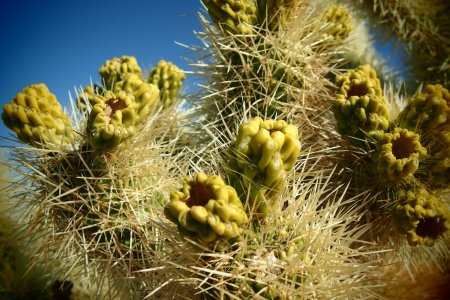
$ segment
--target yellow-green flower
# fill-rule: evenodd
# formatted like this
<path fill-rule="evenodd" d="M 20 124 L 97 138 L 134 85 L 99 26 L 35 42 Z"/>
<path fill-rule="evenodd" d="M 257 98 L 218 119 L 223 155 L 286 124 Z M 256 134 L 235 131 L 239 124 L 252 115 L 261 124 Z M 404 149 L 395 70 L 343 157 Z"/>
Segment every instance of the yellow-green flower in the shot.
<path fill-rule="evenodd" d="M 352 29 L 352 20 L 351 16 L 347 10 L 343 6 L 339 5 L 331 5 L 327 10 L 324 17 L 325 22 L 328 24 L 326 31 L 328 36 L 332 36 L 334 41 L 343 41 L 347 39 Z"/>
<path fill-rule="evenodd" d="M 124 80 L 127 75 L 133 74 L 137 75 L 142 78 L 142 72 L 139 66 L 135 57 L 129 56 L 123 56 L 120 58 L 115 58 L 108 60 L 103 64 L 99 70 L 99 73 L 103 80 L 105 84 L 106 89 L 112 89 L 114 83 Z"/>
<path fill-rule="evenodd" d="M 171 105 L 176 102 L 177 95 L 181 88 L 182 84 L 185 79 L 185 76 L 182 70 L 178 68 L 175 64 L 161 60 L 160 60 L 156 67 L 152 70 L 149 77 L 148 82 L 152 83 L 157 86 L 160 90 L 160 99 L 163 106 L 167 107 Z"/>
<path fill-rule="evenodd" d="M 62 108 L 55 95 L 50 92 L 45 84 L 41 83 L 39 84 L 33 84 L 25 88 L 14 97 L 11 102 L 4 105 L 2 117 L 4 124 L 10 129 L 15 132 L 20 140 L 31 145 L 38 147 L 46 147 L 52 145 L 66 145 L 71 144 L 74 140 L 75 135 L 72 129 L 71 122 L 69 116 L 63 112 Z"/>
<path fill-rule="evenodd" d="M 239 236 L 242 230 L 242 226 L 248 222 L 247 216 L 234 188 L 226 184 L 221 177 L 214 175 L 209 177 L 202 173 L 198 173 L 192 178 L 185 178 L 182 189 L 172 191 L 170 197 L 170 202 L 165 211 L 167 217 L 189 232 L 197 234 L 201 240 L 207 243 L 213 242 L 219 240 L 227 240 Z"/>

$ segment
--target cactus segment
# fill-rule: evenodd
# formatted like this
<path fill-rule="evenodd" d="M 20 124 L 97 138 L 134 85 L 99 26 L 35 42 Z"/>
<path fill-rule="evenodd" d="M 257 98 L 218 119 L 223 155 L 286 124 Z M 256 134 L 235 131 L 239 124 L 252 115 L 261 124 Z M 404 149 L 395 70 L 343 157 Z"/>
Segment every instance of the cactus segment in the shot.
<path fill-rule="evenodd" d="M 340 134 L 364 140 L 366 132 L 371 137 L 380 140 L 388 129 L 390 116 L 386 99 L 383 97 L 380 83 L 375 71 L 368 65 L 363 65 L 336 78 L 336 84 L 338 88 L 336 94 L 337 100 L 334 104 L 333 110 L 335 118 L 337 121 L 337 129 Z M 359 143 L 355 139 L 351 139 L 352 142 Z"/>
<path fill-rule="evenodd" d="M 280 30 L 286 26 L 295 14 L 296 8 L 302 0 L 257 0 L 257 4 L 258 8 L 260 23 L 264 26 L 265 24 L 270 31 Z"/>
<path fill-rule="evenodd" d="M 160 90 L 160 98 L 163 106 L 166 107 L 170 106 L 176 102 L 177 95 L 180 89 L 185 78 L 184 72 L 174 64 L 163 60 L 160 60 L 156 67 L 152 70 L 149 77 L 148 82 L 152 83 L 157 86 Z"/>
<path fill-rule="evenodd" d="M 227 240 L 239 236 L 242 230 L 242 226 L 248 222 L 247 216 L 234 188 L 226 184 L 221 177 L 214 175 L 209 177 L 203 173 L 198 173 L 192 178 L 185 178 L 182 189 L 172 191 L 170 197 L 170 202 L 165 210 L 166 216 L 184 229 L 192 233 L 197 234 L 200 239 L 208 244 L 219 240 Z"/>
<path fill-rule="evenodd" d="M 124 80 L 117 82 L 114 86 L 114 91 L 117 92 L 124 91 L 134 97 L 135 107 L 136 113 L 136 123 L 140 122 L 148 113 L 153 105 L 154 105 L 160 93 L 157 87 L 151 83 L 147 83 L 138 76 L 134 74 L 129 74 L 131 75 L 126 76 Z"/>
<path fill-rule="evenodd" d="M 345 41 L 349 36 L 352 29 L 352 20 L 351 16 L 347 10 L 343 6 L 339 5 L 331 5 L 327 10 L 324 17 L 325 22 L 328 24 L 326 31 L 327 36 L 331 36 L 335 41 Z"/>
<path fill-rule="evenodd" d="M 99 100 L 100 102 L 102 98 L 96 96 L 101 95 L 105 94 L 103 88 L 97 85 L 92 85 L 94 86 L 88 85 L 90 86 L 86 86 L 80 94 L 78 94 L 77 100 L 77 107 L 80 111 L 84 112 L 87 110 L 88 104 L 86 103 L 89 103 L 90 107 L 94 106 Z"/>
<path fill-rule="evenodd" d="M 142 78 L 142 72 L 139 66 L 135 57 L 129 56 L 123 56 L 120 58 L 115 58 L 108 60 L 103 64 L 99 70 L 99 73 L 104 82 L 106 89 L 112 89 L 114 83 L 118 82 L 125 79 L 129 74 L 134 74 Z"/>
<path fill-rule="evenodd" d="M 255 1 L 253 0 L 201 0 L 207 9 L 213 21 L 227 32 L 231 34 L 248 34 L 252 33 L 252 25 L 258 25 L 258 14 Z"/>
<path fill-rule="evenodd" d="M 123 91 L 115 92 L 107 91 L 103 97 L 103 101 L 99 101 L 99 103 L 95 104 L 89 116 L 87 131 L 88 140 L 92 147 L 98 149 L 111 150 L 119 145 L 124 140 L 134 134 L 136 130 L 134 125 L 135 125 L 137 117 L 134 107 L 135 106 L 134 97 Z"/>
<path fill-rule="evenodd" d="M 399 204 L 396 205 L 393 211 L 394 222 L 397 228 L 406 235 L 408 242 L 412 245 L 421 245 L 432 246 L 438 238 L 443 238 L 449 229 L 448 219 L 450 214 L 441 203 L 424 189 L 401 191 L 398 192 Z"/>
<path fill-rule="evenodd" d="M 402 127 L 417 131 L 417 130 L 424 131 L 432 130 L 444 125 L 450 126 L 450 92 L 441 85 L 437 84 L 435 85 L 428 85 L 425 87 L 425 91 L 414 96 L 405 108 L 399 115 L 396 122 Z"/>
<path fill-rule="evenodd" d="M 392 181 L 399 181 L 409 179 L 417 170 L 419 166 L 419 161 L 426 155 L 427 151 L 421 144 L 419 135 L 406 129 L 397 127 L 390 133 L 385 133 L 383 137 L 379 142 L 377 146 L 376 157 L 376 167 L 379 177 Z"/>
<path fill-rule="evenodd" d="M 15 132 L 18 138 L 22 141 L 36 147 L 50 146 L 52 144 L 66 146 L 73 142 L 75 137 L 69 116 L 63 112 L 62 108 L 55 95 L 50 92 L 45 84 L 42 83 L 38 84 L 33 84 L 25 88 L 20 92 L 8 103 L 3 106 L 2 118 L 5 125 L 10 129 Z"/>
<path fill-rule="evenodd" d="M 266 120 L 257 117 L 240 125 L 234 148 L 237 166 L 239 174 L 242 174 L 244 186 L 252 186 L 250 194 L 253 199 L 257 204 L 261 211 L 265 207 L 264 200 L 268 195 L 274 196 L 284 188 L 286 174 L 292 170 L 301 151 L 301 146 L 298 131 L 295 126 L 288 124 L 284 121 Z"/>

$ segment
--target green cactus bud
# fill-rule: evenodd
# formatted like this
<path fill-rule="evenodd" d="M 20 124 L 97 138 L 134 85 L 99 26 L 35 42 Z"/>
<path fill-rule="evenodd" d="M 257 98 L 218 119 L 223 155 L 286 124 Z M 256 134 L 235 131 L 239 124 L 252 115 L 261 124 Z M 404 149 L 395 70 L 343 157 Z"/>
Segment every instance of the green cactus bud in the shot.
<path fill-rule="evenodd" d="M 248 186 L 252 183 L 257 185 L 252 185 L 251 196 L 252 200 L 256 202 L 260 212 L 267 212 L 267 202 L 266 197 L 273 197 L 279 193 L 284 187 L 286 174 L 292 170 L 301 151 L 301 146 L 298 131 L 295 126 L 288 124 L 284 121 L 266 120 L 257 117 L 240 125 L 237 138 L 233 150 L 235 151 L 237 168 L 238 173 L 242 174 L 243 186 Z"/>
<path fill-rule="evenodd" d="M 336 94 L 337 100 L 334 104 L 333 110 L 337 125 L 338 132 L 343 135 L 361 139 L 366 138 L 365 133 L 377 140 L 381 139 L 389 127 L 389 121 L 390 117 L 386 99 L 383 97 L 380 83 L 375 71 L 368 65 L 363 65 L 354 70 L 350 71 L 341 76 L 336 76 L 336 84 L 338 88 Z M 355 139 L 349 140 L 358 145 L 360 143 Z"/>
<path fill-rule="evenodd" d="M 231 34 L 248 34 L 252 33 L 252 25 L 258 25 L 258 15 L 255 0 L 201 0 L 207 9 L 213 21 L 220 26 L 227 32 Z"/>
<path fill-rule="evenodd" d="M 450 126 L 450 92 L 441 85 L 437 84 L 435 85 L 428 85 L 425 87 L 425 91 L 414 96 L 400 114 L 397 119 L 397 123 L 402 127 L 417 131 L 426 132 L 437 128 L 444 125 Z"/>
<path fill-rule="evenodd" d="M 106 89 L 111 89 L 114 83 L 124 80 L 126 76 L 130 74 L 134 74 L 142 78 L 142 72 L 139 66 L 135 57 L 129 56 L 122 56 L 122 58 L 115 58 L 108 60 L 103 64 L 99 70 L 99 73 L 103 80 L 105 84 Z"/>
<path fill-rule="evenodd" d="M 327 10 L 325 14 L 324 19 L 328 26 L 326 30 L 327 36 L 331 36 L 335 41 L 343 41 L 347 39 L 352 29 L 352 20 L 351 16 L 348 12 L 343 6 L 339 5 L 331 5 Z"/>
<path fill-rule="evenodd" d="M 128 94 L 124 91 L 115 92 L 107 91 L 104 96 L 97 96 L 103 98 L 103 100 L 94 105 L 89 116 L 87 131 L 88 140 L 92 147 L 97 149 L 110 150 L 118 146 L 121 142 L 135 133 L 136 115 L 134 97 Z"/>
<path fill-rule="evenodd" d="M 136 123 L 140 122 L 148 113 L 156 101 L 159 95 L 159 90 L 155 85 L 148 83 L 144 82 L 138 75 L 132 74 L 127 76 L 124 80 L 117 82 L 114 87 L 114 91 L 118 92 L 120 91 L 124 91 L 134 97 L 134 101 L 136 104 L 135 109 L 137 114 L 136 117 Z"/>
<path fill-rule="evenodd" d="M 382 139 L 378 142 L 375 156 L 376 170 L 380 178 L 389 180 L 390 181 L 400 181 L 408 179 L 417 171 L 419 164 L 419 160 L 425 156 L 427 152 L 425 148 L 421 144 L 419 135 L 406 129 L 397 127 L 390 133 L 385 133 Z"/>
<path fill-rule="evenodd" d="M 396 227 L 406 235 L 408 242 L 412 245 L 423 245 L 432 246 L 437 239 L 445 237 L 444 236 L 450 228 L 448 223 L 449 213 L 445 206 L 438 202 L 436 198 L 431 195 L 424 189 L 416 190 L 400 190 L 398 193 L 399 202 L 393 210 L 393 216 Z"/>
<path fill-rule="evenodd" d="M 63 112 L 62 108 L 55 95 L 50 92 L 45 84 L 41 83 L 31 85 L 25 88 L 12 99 L 10 103 L 4 105 L 3 108 L 2 118 L 5 125 L 10 129 L 15 132 L 20 140 L 31 145 L 38 147 L 54 145 L 69 145 L 74 141 L 75 135 L 72 129 L 71 122 L 69 116 Z"/>
<path fill-rule="evenodd" d="M 185 76 L 182 70 L 178 68 L 175 64 L 161 60 L 160 60 L 156 67 L 152 69 L 149 77 L 148 82 L 152 83 L 157 86 L 160 90 L 160 98 L 163 106 L 167 107 L 175 103 L 178 93 L 181 88 L 182 84 L 185 79 Z"/>
<path fill-rule="evenodd" d="M 87 104 L 88 102 L 91 107 L 94 106 L 99 100 L 100 102 L 102 98 L 97 97 L 98 95 L 102 95 L 105 93 L 104 92 L 103 88 L 97 85 L 90 85 L 85 87 L 83 91 L 77 96 L 77 108 L 81 111 L 83 112 L 87 110 Z"/>
<path fill-rule="evenodd" d="M 201 240 L 207 243 L 211 243 L 221 240 L 227 240 L 239 236 L 242 230 L 242 226 L 248 222 L 247 216 L 234 188 L 226 184 L 221 177 L 213 175 L 209 177 L 202 173 L 198 173 L 192 178 L 185 178 L 182 189 L 178 190 L 172 191 L 170 197 L 170 202 L 166 208 L 165 213 L 167 217 L 177 223 L 181 228 L 198 235 Z"/>
<path fill-rule="evenodd" d="M 260 23 L 264 26 L 265 24 L 270 31 L 277 30 L 284 28 L 295 14 L 296 8 L 302 0 L 257 0 L 257 3 L 259 14 Z"/>

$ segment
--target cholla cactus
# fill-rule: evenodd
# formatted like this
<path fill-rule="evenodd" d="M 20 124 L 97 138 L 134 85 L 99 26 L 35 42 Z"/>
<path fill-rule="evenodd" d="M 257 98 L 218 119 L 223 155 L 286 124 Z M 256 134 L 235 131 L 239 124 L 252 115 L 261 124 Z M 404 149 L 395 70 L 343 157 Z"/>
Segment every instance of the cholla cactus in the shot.
<path fill-rule="evenodd" d="M 256 4 L 254 0 L 202 0 L 214 22 L 223 28 L 227 32 L 230 34 L 249 34 L 253 32 L 251 26 L 258 24 L 258 14 Z"/>
<path fill-rule="evenodd" d="M 443 238 L 450 228 L 448 224 L 449 214 L 444 205 L 438 202 L 436 198 L 431 195 L 424 189 L 418 189 L 416 190 L 401 190 L 398 192 L 399 204 L 396 205 L 393 211 L 394 221 L 399 230 L 407 236 L 408 242 L 412 245 L 421 245 L 432 246 L 438 238 Z"/>
<path fill-rule="evenodd" d="M 327 36 L 331 36 L 335 41 L 344 41 L 348 38 L 353 27 L 352 24 L 352 20 L 351 16 L 345 8 L 341 5 L 331 5 L 327 10 L 325 14 L 324 19 L 328 24 L 327 32 Z"/>
<path fill-rule="evenodd" d="M 396 127 L 391 133 L 385 133 L 382 138 L 378 143 L 375 157 L 376 171 L 380 178 L 395 182 L 410 179 L 413 174 L 418 170 L 420 159 L 426 155 L 426 149 L 421 144 L 419 135 L 406 129 Z"/>
<path fill-rule="evenodd" d="M 149 76 L 148 82 L 152 83 L 157 86 L 160 90 L 160 98 L 163 106 L 167 107 L 175 103 L 177 95 L 185 78 L 184 72 L 174 64 L 163 60 L 160 60 L 156 67 L 152 70 Z"/>
<path fill-rule="evenodd" d="M 97 96 L 103 98 L 103 101 L 99 101 L 93 108 L 89 116 L 87 131 L 88 140 L 92 147 L 101 149 L 110 150 L 116 147 L 125 139 L 131 136 L 135 133 L 136 115 L 134 97 L 123 91 L 114 93 L 110 91 L 107 91 L 104 96 Z"/>
<path fill-rule="evenodd" d="M 289 23 L 290 19 L 295 16 L 296 8 L 303 0 L 283 0 L 279 1 L 271 0 L 256 0 L 257 4 L 259 13 L 260 22 L 263 28 L 266 26 L 271 31 L 277 30 L 284 27 Z"/>
<path fill-rule="evenodd" d="M 72 129 L 71 122 L 69 116 L 63 112 L 62 108 L 55 95 L 50 92 L 45 84 L 41 83 L 31 85 L 25 88 L 12 99 L 10 103 L 4 105 L 3 110 L 2 119 L 6 126 L 16 133 L 20 140 L 31 145 L 39 147 L 47 147 L 51 145 L 58 146 L 65 146 L 69 145 L 74 141 L 75 135 Z"/>
<path fill-rule="evenodd" d="M 256 202 L 255 205 L 260 212 L 267 213 L 271 200 L 265 198 L 273 198 L 283 190 L 287 174 L 293 169 L 301 150 L 298 131 L 296 127 L 281 120 L 277 121 L 273 120 L 265 120 L 258 117 L 240 125 L 237 138 L 233 149 L 236 160 L 236 168 L 242 179 L 244 190 L 251 185 L 251 200 Z"/>
<path fill-rule="evenodd" d="M 144 81 L 138 76 L 134 74 L 129 74 L 131 75 L 126 76 L 124 80 L 117 82 L 114 86 L 114 91 L 117 92 L 124 91 L 130 95 L 132 95 L 134 98 L 136 114 L 136 123 L 140 122 L 148 113 L 151 108 L 155 103 L 160 93 L 159 89 L 155 85 L 148 83 Z"/>
<path fill-rule="evenodd" d="M 376 72 L 368 65 L 362 65 L 355 70 L 349 71 L 343 75 L 336 77 L 337 93 L 336 91 L 337 100 L 334 104 L 334 114 L 337 121 L 337 128 L 340 134 L 352 137 L 351 141 L 358 144 L 357 138 L 364 139 L 366 132 L 370 137 L 380 140 L 389 127 L 389 119 L 390 117 L 386 99 L 383 97 L 380 82 L 377 77 Z"/>
<path fill-rule="evenodd" d="M 166 215 L 181 227 L 189 232 L 194 233 L 204 242 L 211 243 L 221 240 L 226 240 L 238 237 L 243 229 L 242 227 L 247 223 L 248 219 L 241 202 L 237 195 L 236 191 L 230 186 L 225 184 L 221 177 L 214 175 L 209 177 L 203 173 L 198 173 L 191 179 L 185 178 L 182 190 L 176 190 L 171 192 L 171 201 L 166 210 Z"/>
<path fill-rule="evenodd" d="M 138 64 L 136 58 L 131 56 L 123 56 L 120 58 L 115 58 L 108 60 L 103 64 L 99 70 L 99 73 L 103 80 L 105 85 L 106 89 L 111 89 L 114 83 L 124 80 L 127 75 L 132 74 L 139 75 L 137 76 L 142 77 L 142 73 L 141 69 Z"/>
<path fill-rule="evenodd" d="M 450 126 L 450 92 L 441 85 L 437 84 L 435 85 L 427 85 L 424 91 L 415 95 L 404 109 L 399 115 L 396 122 L 402 127 L 426 133 L 446 124 Z"/>

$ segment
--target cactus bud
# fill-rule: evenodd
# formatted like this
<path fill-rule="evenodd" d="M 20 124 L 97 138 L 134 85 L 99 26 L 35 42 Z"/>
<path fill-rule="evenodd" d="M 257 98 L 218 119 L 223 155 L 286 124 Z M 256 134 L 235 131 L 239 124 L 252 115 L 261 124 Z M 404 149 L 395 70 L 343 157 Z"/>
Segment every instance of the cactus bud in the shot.
<path fill-rule="evenodd" d="M 124 80 L 126 76 L 130 74 L 134 74 L 142 78 L 142 72 L 139 66 L 135 57 L 129 56 L 122 56 L 122 58 L 115 58 L 108 60 L 103 64 L 99 70 L 99 73 L 103 80 L 105 84 L 106 89 L 112 89 L 114 83 Z"/>
<path fill-rule="evenodd" d="M 324 18 L 325 21 L 328 25 L 326 32 L 327 35 L 332 37 L 336 41 L 343 41 L 347 39 L 352 29 L 352 20 L 351 16 L 348 12 L 343 6 L 339 5 L 331 5 L 326 12 Z"/>
<path fill-rule="evenodd" d="M 69 116 L 63 112 L 62 108 L 55 95 L 50 92 L 45 84 L 41 83 L 31 85 L 25 88 L 12 99 L 10 103 L 4 105 L 3 110 L 2 118 L 5 125 L 17 134 L 18 138 L 22 141 L 31 145 L 38 147 L 54 145 L 67 145 L 72 143 L 74 139 L 74 134 Z"/>
<path fill-rule="evenodd" d="M 198 173 L 192 178 L 185 178 L 182 189 L 173 191 L 170 196 L 170 202 L 166 208 L 165 212 L 168 218 L 173 220 L 184 229 L 190 232 L 198 235 L 201 240 L 207 243 L 211 243 L 220 240 L 227 240 L 239 236 L 242 230 L 242 226 L 248 222 L 247 216 L 234 188 L 226 184 L 221 177 L 213 175 L 209 177 L 202 173 Z"/>
<path fill-rule="evenodd" d="M 386 99 L 383 97 L 380 82 L 376 75 L 376 72 L 369 65 L 363 65 L 354 70 L 350 71 L 341 76 L 336 76 L 336 84 L 338 88 L 336 93 L 337 99 L 333 107 L 334 115 L 337 121 L 337 128 L 339 133 L 356 138 L 365 138 L 364 132 L 378 141 L 389 128 L 389 113 Z M 358 144 L 357 140 L 351 139 L 352 142 Z"/>
<path fill-rule="evenodd" d="M 449 213 L 442 204 L 438 202 L 436 198 L 428 194 L 427 190 L 421 189 L 416 190 L 410 190 L 406 191 L 402 190 L 398 191 L 399 204 L 396 205 L 393 211 L 393 216 L 395 224 L 400 231 L 406 235 L 408 242 L 412 245 L 421 245 L 432 246 L 436 240 L 443 237 L 449 229 L 448 222 Z"/>
<path fill-rule="evenodd" d="M 259 14 L 260 23 L 264 26 L 264 19 L 266 24 L 265 24 L 270 31 L 275 30 L 279 30 L 285 27 L 296 12 L 296 8 L 302 0 L 257 0 L 257 3 Z"/>
<path fill-rule="evenodd" d="M 156 67 L 152 70 L 149 77 L 148 82 L 152 83 L 157 86 L 160 90 L 160 98 L 163 106 L 167 107 L 173 104 L 176 100 L 177 94 L 181 88 L 182 84 L 185 79 L 185 76 L 182 70 L 178 68 L 175 64 L 161 60 L 160 60 Z"/>

